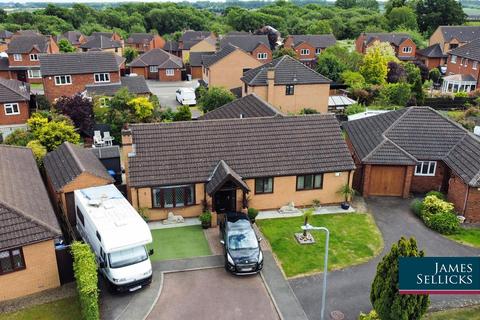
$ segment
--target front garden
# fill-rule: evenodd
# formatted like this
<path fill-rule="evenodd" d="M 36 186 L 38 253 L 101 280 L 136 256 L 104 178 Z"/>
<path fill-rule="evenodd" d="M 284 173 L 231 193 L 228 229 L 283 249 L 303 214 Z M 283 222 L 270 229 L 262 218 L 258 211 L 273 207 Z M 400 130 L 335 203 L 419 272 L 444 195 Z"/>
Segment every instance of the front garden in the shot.
<path fill-rule="evenodd" d="M 51 302 L 33 306 L 15 312 L 0 314 L 0 320 L 62 320 L 66 319 L 73 320 L 79 320 L 83 319 L 82 316 L 78 297 L 72 297 L 66 298 Z"/>
<path fill-rule="evenodd" d="M 383 246 L 383 239 L 371 215 L 363 213 L 344 213 L 342 214 L 332 214 L 314 215 L 309 218 L 309 223 L 314 226 L 322 226 L 330 229 L 329 266 L 329 270 L 339 269 L 364 262 L 379 254 Z M 318 231 L 311 231 L 316 241 L 314 244 L 300 245 L 293 234 L 301 232 L 301 227 L 304 223 L 304 217 L 300 217 L 257 220 L 257 224 L 262 232 L 269 242 L 287 277 L 291 277 L 323 271 L 323 261 L 325 249 L 325 233 Z"/>

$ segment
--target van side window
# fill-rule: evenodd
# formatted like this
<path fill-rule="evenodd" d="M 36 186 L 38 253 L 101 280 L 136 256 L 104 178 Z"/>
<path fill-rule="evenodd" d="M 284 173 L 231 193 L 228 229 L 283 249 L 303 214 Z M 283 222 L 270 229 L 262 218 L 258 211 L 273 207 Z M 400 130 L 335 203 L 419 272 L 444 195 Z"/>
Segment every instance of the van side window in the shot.
<path fill-rule="evenodd" d="M 99 231 L 96 231 L 96 235 L 99 241 L 101 242 L 101 237 L 99 233 L 97 232 Z"/>
<path fill-rule="evenodd" d="M 100 247 L 100 255 L 103 261 L 105 261 L 106 256 L 105 258 L 105 252 L 104 252 L 102 247 Z"/>
<path fill-rule="evenodd" d="M 85 225 L 84 221 L 84 217 L 82 213 L 78 207 L 78 206 L 76 207 L 77 215 L 80 221 L 83 226 Z"/>

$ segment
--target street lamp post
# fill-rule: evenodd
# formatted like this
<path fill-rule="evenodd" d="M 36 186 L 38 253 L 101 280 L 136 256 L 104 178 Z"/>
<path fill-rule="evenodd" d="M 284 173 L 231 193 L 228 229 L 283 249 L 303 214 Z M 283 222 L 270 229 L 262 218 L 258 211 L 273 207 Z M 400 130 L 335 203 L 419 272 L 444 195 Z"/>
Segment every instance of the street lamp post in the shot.
<path fill-rule="evenodd" d="M 329 234 L 330 234 L 329 230 L 325 227 L 315 227 L 309 224 L 308 224 L 301 227 L 302 230 L 318 230 L 325 231 L 326 235 L 325 245 L 324 264 L 324 275 L 323 284 L 322 301 L 321 316 L 321 320 L 324 320 L 325 307 L 326 303 L 327 277 L 328 265 L 328 260 L 329 238 Z"/>

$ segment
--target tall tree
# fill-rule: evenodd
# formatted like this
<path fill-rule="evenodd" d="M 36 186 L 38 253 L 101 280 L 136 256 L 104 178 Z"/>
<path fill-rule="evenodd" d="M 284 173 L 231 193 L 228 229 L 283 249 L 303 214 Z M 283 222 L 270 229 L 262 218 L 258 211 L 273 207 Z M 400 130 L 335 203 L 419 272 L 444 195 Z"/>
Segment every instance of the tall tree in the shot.
<path fill-rule="evenodd" d="M 373 307 L 381 320 L 396 320 L 403 319 L 407 320 L 414 319 L 421 319 L 426 312 L 430 303 L 428 295 L 400 295 L 398 291 L 399 281 L 399 273 L 398 266 L 400 257 L 424 257 L 424 252 L 418 249 L 416 240 L 412 238 L 408 240 L 402 237 L 397 243 L 392 245 L 391 251 L 383 257 L 382 261 L 377 265 L 377 272 L 371 287 L 370 299 Z"/>
<path fill-rule="evenodd" d="M 400 28 L 404 28 L 412 30 L 417 30 L 417 17 L 415 12 L 412 8 L 404 6 L 405 7 L 397 7 L 393 8 L 387 16 L 388 23 L 391 31 Z"/>
<path fill-rule="evenodd" d="M 336 0 L 335 2 L 335 6 L 345 9 L 347 9 L 352 8 L 356 6 L 356 0 Z"/>
<path fill-rule="evenodd" d="M 443 25 L 460 25 L 464 24 L 466 17 L 460 2 L 455 0 L 418 0 L 416 7 L 417 17 L 420 32 L 426 32 L 429 34 L 433 33 L 438 26 Z"/>
<path fill-rule="evenodd" d="M 61 39 L 60 41 L 59 39 L 58 45 L 60 52 L 65 53 L 75 52 L 76 50 L 76 48 L 72 46 L 68 40 L 66 39 Z"/>
<path fill-rule="evenodd" d="M 367 53 L 364 55 L 362 64 L 360 67 L 360 72 L 363 76 L 367 83 L 375 85 L 381 85 L 385 83 L 388 70 L 387 64 L 391 61 L 398 61 L 393 50 L 389 43 L 382 43 L 377 41 L 371 46 L 367 49 Z"/>
<path fill-rule="evenodd" d="M 321 74 L 335 82 L 339 82 L 341 79 L 341 74 L 346 70 L 346 66 L 342 63 L 338 57 L 328 52 L 323 52 L 325 53 L 320 54 L 318 58 L 318 63 L 316 69 L 317 72 Z"/>
<path fill-rule="evenodd" d="M 211 87 L 203 93 L 199 100 L 199 103 L 203 112 L 208 112 L 213 110 L 236 99 L 235 96 L 229 90 L 222 87 Z"/>

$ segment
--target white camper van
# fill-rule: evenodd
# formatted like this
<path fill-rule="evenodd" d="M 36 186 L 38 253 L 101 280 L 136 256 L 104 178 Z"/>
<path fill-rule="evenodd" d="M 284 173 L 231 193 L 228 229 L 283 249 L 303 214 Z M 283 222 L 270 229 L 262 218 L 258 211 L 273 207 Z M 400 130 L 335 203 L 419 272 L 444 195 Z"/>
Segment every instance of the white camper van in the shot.
<path fill-rule="evenodd" d="M 135 291 L 150 283 L 152 278 L 152 268 L 149 255 L 153 254 L 153 250 L 147 251 L 145 245 L 152 242 L 152 236 L 147 224 L 114 185 L 106 185 L 78 190 L 74 191 L 76 209 L 77 229 L 84 241 L 90 245 L 96 255 L 100 270 L 109 282 L 111 288 L 116 291 Z"/>

